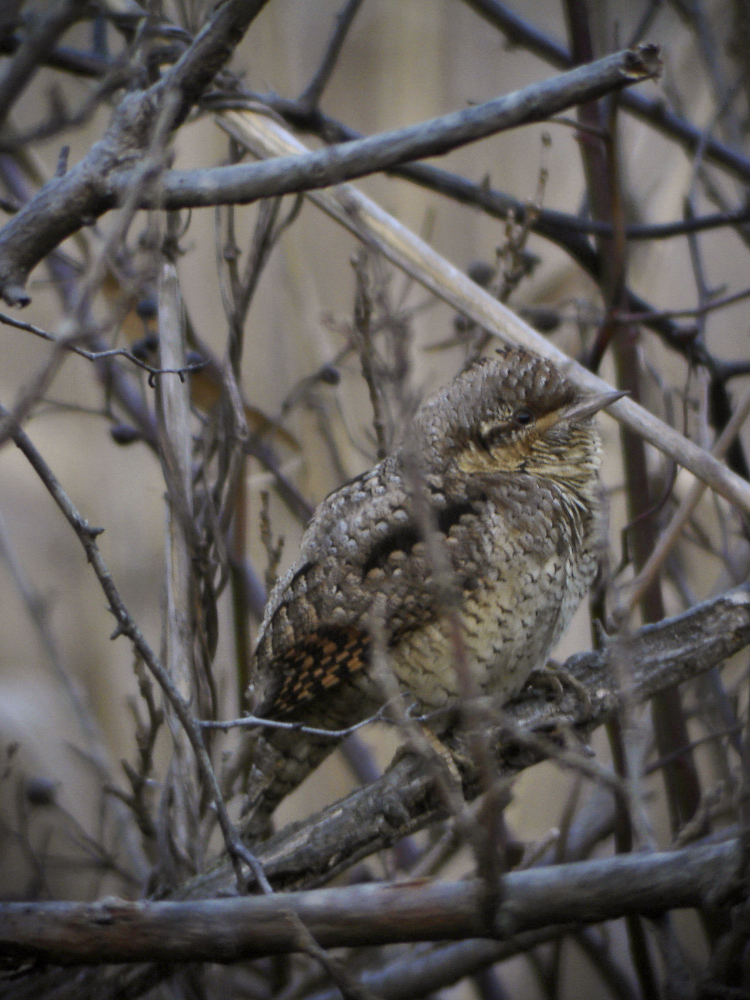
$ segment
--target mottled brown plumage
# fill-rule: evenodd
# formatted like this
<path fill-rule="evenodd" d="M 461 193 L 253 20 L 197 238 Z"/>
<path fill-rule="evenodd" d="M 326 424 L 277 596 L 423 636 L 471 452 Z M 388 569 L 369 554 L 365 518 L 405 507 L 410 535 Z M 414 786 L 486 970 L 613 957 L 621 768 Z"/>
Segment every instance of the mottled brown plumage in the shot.
<path fill-rule="evenodd" d="M 299 558 L 270 596 L 254 657 L 252 680 L 253 713 L 266 718 L 301 722 L 313 728 L 340 729 L 370 716 L 383 702 L 382 690 L 369 669 L 370 626 L 375 599 L 393 670 L 410 701 L 427 711 L 456 703 L 460 689 L 445 602 L 445 575 L 438 564 L 449 565 L 452 588 L 460 594 L 458 609 L 464 645 L 476 688 L 505 702 L 520 690 L 534 667 L 541 666 L 595 577 L 603 523 L 598 476 L 600 443 L 592 415 L 614 397 L 586 397 L 546 360 L 515 350 L 473 366 L 422 405 L 406 430 L 402 444 L 380 464 L 330 495 L 317 510 L 303 538 Z M 305 734 L 265 730 L 257 745 L 249 802 L 256 818 L 269 812 L 335 747 L 333 741 Z M 427 516 L 415 517 L 414 472 L 430 508 Z M 425 525 L 435 534 L 426 544 Z"/>

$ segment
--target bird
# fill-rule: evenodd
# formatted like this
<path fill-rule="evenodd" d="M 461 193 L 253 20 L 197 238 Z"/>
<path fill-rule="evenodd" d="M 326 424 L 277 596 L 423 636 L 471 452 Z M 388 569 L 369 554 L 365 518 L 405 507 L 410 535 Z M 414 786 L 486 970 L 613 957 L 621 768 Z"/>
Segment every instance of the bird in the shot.
<path fill-rule="evenodd" d="M 456 627 L 475 694 L 493 696 L 501 706 L 520 691 L 534 669 L 541 668 L 596 576 L 604 543 L 606 515 L 600 479 L 601 440 L 593 417 L 623 393 L 586 394 L 547 359 L 515 347 L 474 363 L 425 401 L 406 425 L 401 441 L 383 461 L 330 494 L 318 507 L 302 538 L 298 558 L 271 592 L 260 628 L 250 674 L 249 704 L 254 717 L 307 728 L 256 729 L 246 810 L 248 831 L 261 829 L 279 803 L 335 748 L 337 741 L 308 729 L 340 731 L 376 714 L 387 697 L 372 655 L 376 638 L 409 705 L 425 715 L 457 705 L 467 687 L 456 666 Z"/>

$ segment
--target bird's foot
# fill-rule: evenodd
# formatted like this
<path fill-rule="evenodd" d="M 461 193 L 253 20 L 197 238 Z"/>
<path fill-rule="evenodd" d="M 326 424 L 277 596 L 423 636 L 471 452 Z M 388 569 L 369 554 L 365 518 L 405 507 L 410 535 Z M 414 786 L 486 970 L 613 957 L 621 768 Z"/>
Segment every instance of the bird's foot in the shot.
<path fill-rule="evenodd" d="M 463 755 L 449 748 L 433 731 L 421 723 L 414 723 L 414 727 L 409 735 L 408 742 L 399 749 L 394 756 L 392 763 L 396 762 L 401 757 L 408 754 L 416 754 L 424 758 L 430 759 L 444 770 L 447 779 L 450 784 L 459 790 L 463 787 L 462 771 L 469 761 L 463 759 Z"/>
<path fill-rule="evenodd" d="M 458 789 L 462 789 L 462 777 L 460 767 L 460 756 L 455 755 L 430 729 L 424 728 L 423 734 L 430 748 L 448 773 L 449 779 Z"/>
<path fill-rule="evenodd" d="M 554 660 L 549 660 L 544 666 L 533 669 L 529 677 L 528 684 L 540 688 L 545 688 L 552 691 L 552 697 L 558 701 L 563 699 L 565 686 L 572 691 L 581 703 L 585 715 L 591 712 L 591 702 L 587 687 Z"/>

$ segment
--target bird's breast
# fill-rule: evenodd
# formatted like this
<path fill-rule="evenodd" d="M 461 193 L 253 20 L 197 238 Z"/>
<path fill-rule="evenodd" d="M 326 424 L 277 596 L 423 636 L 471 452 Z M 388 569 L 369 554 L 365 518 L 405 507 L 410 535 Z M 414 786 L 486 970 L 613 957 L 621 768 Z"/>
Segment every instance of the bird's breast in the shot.
<path fill-rule="evenodd" d="M 480 539 L 469 552 L 477 570 L 463 591 L 462 600 L 454 615 L 443 613 L 424 627 L 404 636 L 393 648 L 394 671 L 422 707 L 429 710 L 453 703 L 467 691 L 466 679 L 460 676 L 461 668 L 470 670 L 470 684 L 476 693 L 490 694 L 505 702 L 522 688 L 532 670 L 543 664 L 593 581 L 598 560 L 592 524 L 584 524 L 570 512 L 560 512 L 553 503 L 540 504 L 531 518 L 519 507 L 509 513 L 508 507 L 489 502 L 483 514 Z M 455 556 L 459 563 L 468 556 L 465 548 Z"/>

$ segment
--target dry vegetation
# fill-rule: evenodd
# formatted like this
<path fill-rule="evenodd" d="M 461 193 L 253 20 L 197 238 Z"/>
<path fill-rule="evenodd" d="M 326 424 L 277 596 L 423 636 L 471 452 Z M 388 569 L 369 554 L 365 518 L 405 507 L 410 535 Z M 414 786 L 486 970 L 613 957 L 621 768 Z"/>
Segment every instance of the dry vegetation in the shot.
<path fill-rule="evenodd" d="M 0 993 L 2 997 L 422 997 L 449 990 L 457 997 L 750 997 L 750 712 L 746 648 L 750 641 L 750 479 L 743 426 L 750 411 L 748 344 L 750 17 L 742 0 L 611 3 L 474 0 L 223 0 L 8 0 L 0 6 L 0 339 Z M 555 357 L 581 385 L 612 384 L 630 391 L 602 420 L 611 541 L 598 585 L 555 654 L 587 692 L 534 690 L 501 711 L 484 712 L 481 735 L 457 731 L 462 788 L 432 759 L 410 718 L 379 719 L 358 732 L 276 812 L 276 833 L 252 844 L 238 836 L 246 769 L 237 764 L 242 715 L 252 646 L 268 588 L 290 562 L 314 503 L 390 450 L 423 395 L 502 341 Z"/>

